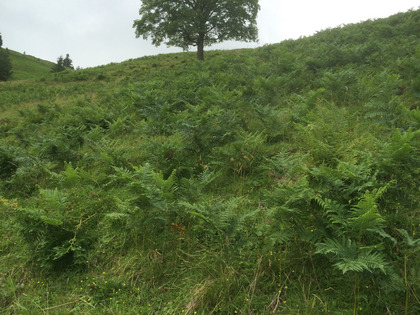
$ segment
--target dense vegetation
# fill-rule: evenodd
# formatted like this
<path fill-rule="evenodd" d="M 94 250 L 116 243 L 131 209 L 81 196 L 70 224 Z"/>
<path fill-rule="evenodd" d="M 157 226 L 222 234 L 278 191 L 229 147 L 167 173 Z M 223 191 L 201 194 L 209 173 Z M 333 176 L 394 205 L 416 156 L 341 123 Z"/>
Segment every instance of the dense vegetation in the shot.
<path fill-rule="evenodd" d="M 383 19 L 321 31 L 314 36 L 249 50 L 209 52 L 207 61 L 196 62 L 194 54 L 186 53 L 147 57 L 95 68 L 50 74 L 38 79 L 0 83 L 0 308 L 4 313 L 157 314 L 264 314 L 268 313 L 299 314 L 323 313 L 410 314 L 420 313 L 420 190 L 420 11 L 411 11 Z"/>

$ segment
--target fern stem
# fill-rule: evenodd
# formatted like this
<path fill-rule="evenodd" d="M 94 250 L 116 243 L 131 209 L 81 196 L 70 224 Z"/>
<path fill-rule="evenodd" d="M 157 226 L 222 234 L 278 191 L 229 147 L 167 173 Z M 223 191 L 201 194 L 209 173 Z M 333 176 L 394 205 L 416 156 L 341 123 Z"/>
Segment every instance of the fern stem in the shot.
<path fill-rule="evenodd" d="M 354 315 L 357 314 L 357 309 L 358 293 L 358 289 L 357 291 L 358 285 L 358 274 L 359 273 L 355 272 L 354 289 L 354 311 L 353 313 Z"/>
<path fill-rule="evenodd" d="M 312 250 L 309 251 L 310 260 L 312 267 L 312 272 L 314 276 L 317 288 L 320 289 L 320 286 L 316 272 L 315 267 L 313 260 Z"/>
<path fill-rule="evenodd" d="M 282 249 L 280 246 L 279 255 L 279 284 L 282 285 L 283 285 L 282 280 Z"/>
<path fill-rule="evenodd" d="M 408 306 L 409 292 L 407 280 L 407 256 L 405 253 L 404 258 L 404 279 L 406 290 L 405 307 L 405 315 L 409 314 L 408 313 Z"/>

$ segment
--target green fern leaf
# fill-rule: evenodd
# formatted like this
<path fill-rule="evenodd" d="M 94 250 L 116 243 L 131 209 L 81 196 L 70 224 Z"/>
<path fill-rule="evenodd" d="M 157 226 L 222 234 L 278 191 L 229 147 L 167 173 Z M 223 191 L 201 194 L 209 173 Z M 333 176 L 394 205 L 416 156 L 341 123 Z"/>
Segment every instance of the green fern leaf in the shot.
<path fill-rule="evenodd" d="M 58 226 L 62 225 L 64 223 L 61 220 L 50 217 L 43 215 L 39 217 L 43 222 L 49 225 Z"/>
<path fill-rule="evenodd" d="M 385 189 L 381 190 L 375 190 L 372 192 L 367 191 L 357 204 L 352 208 L 352 217 L 349 221 L 351 228 L 356 231 L 363 232 L 369 229 L 373 230 L 382 228 L 385 220 L 381 215 L 376 204 L 376 199 L 384 193 Z"/>
<path fill-rule="evenodd" d="M 407 246 L 412 247 L 416 247 L 420 246 L 420 239 L 414 239 L 409 236 L 408 232 L 404 229 L 396 229 L 403 237 L 407 245 Z"/>
<path fill-rule="evenodd" d="M 104 217 L 110 220 L 116 220 L 114 221 L 120 220 L 124 220 L 129 218 L 129 215 L 125 213 L 114 212 L 110 213 L 107 213 Z"/>
<path fill-rule="evenodd" d="M 377 269 L 386 274 L 385 268 L 386 266 L 384 255 L 379 252 L 375 252 L 371 249 L 360 249 L 357 244 L 349 239 L 344 239 L 341 243 L 336 240 L 328 239 L 323 243 L 317 244 L 317 254 L 323 254 L 329 256 L 337 262 L 333 265 L 344 273 L 349 271 L 360 272 L 365 271 L 372 272 Z"/>

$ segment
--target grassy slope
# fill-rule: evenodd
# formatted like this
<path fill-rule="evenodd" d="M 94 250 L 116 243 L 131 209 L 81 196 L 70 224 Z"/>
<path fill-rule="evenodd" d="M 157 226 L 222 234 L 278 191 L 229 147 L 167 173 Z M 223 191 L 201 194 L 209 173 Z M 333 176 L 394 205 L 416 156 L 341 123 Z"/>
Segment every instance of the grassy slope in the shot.
<path fill-rule="evenodd" d="M 13 50 L 9 50 L 10 55 L 10 59 L 12 63 L 13 71 L 12 80 L 23 80 L 43 77 L 51 72 L 51 67 L 55 64 L 32 56 L 22 54 Z"/>
<path fill-rule="evenodd" d="M 1 168 L 0 239 L 0 306 L 5 312 L 30 313 L 30 309 L 52 314 L 71 312 L 91 314 L 134 313 L 178 314 L 183 313 L 258 314 L 277 311 L 286 314 L 419 312 L 418 254 L 419 212 L 419 116 L 418 75 L 420 69 L 419 10 L 385 19 L 323 31 L 315 36 L 250 50 L 208 52 L 206 62 L 198 63 L 192 53 L 153 56 L 86 70 L 66 72 L 25 81 L 0 83 L 0 164 Z"/>

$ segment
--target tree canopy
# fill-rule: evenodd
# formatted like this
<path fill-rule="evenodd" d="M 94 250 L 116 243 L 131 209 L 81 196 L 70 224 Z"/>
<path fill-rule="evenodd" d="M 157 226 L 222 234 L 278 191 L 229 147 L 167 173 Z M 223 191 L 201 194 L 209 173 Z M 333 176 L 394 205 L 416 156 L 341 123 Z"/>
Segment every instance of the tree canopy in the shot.
<path fill-rule="evenodd" d="M 52 68 L 51 71 L 54 72 L 60 72 L 65 70 L 66 69 L 74 69 L 72 62 L 72 61 L 69 56 L 69 54 L 66 54 L 66 58 L 61 57 L 63 56 L 58 57 L 57 62 Z"/>
<path fill-rule="evenodd" d="M 61 56 L 57 58 L 57 63 L 55 64 L 54 65 L 51 69 L 52 72 L 60 72 L 65 70 L 64 64 L 64 60 L 62 56 Z"/>
<path fill-rule="evenodd" d="M 197 47 L 197 57 L 200 61 L 204 59 L 204 47 L 216 43 L 228 40 L 251 41 L 257 41 L 258 33 L 256 18 L 260 7 L 257 0 L 143 0 L 142 5 L 139 11 L 141 18 L 134 21 L 133 27 L 135 30 L 137 38 L 141 36 L 145 39 L 151 37 L 154 45 L 159 46 L 164 42 L 169 46 L 175 46 L 187 50 L 191 46 Z"/>
<path fill-rule="evenodd" d="M 66 58 L 64 58 L 63 62 L 63 66 L 67 68 L 74 69 L 72 61 L 72 59 L 70 59 L 69 54 L 66 54 Z"/>

